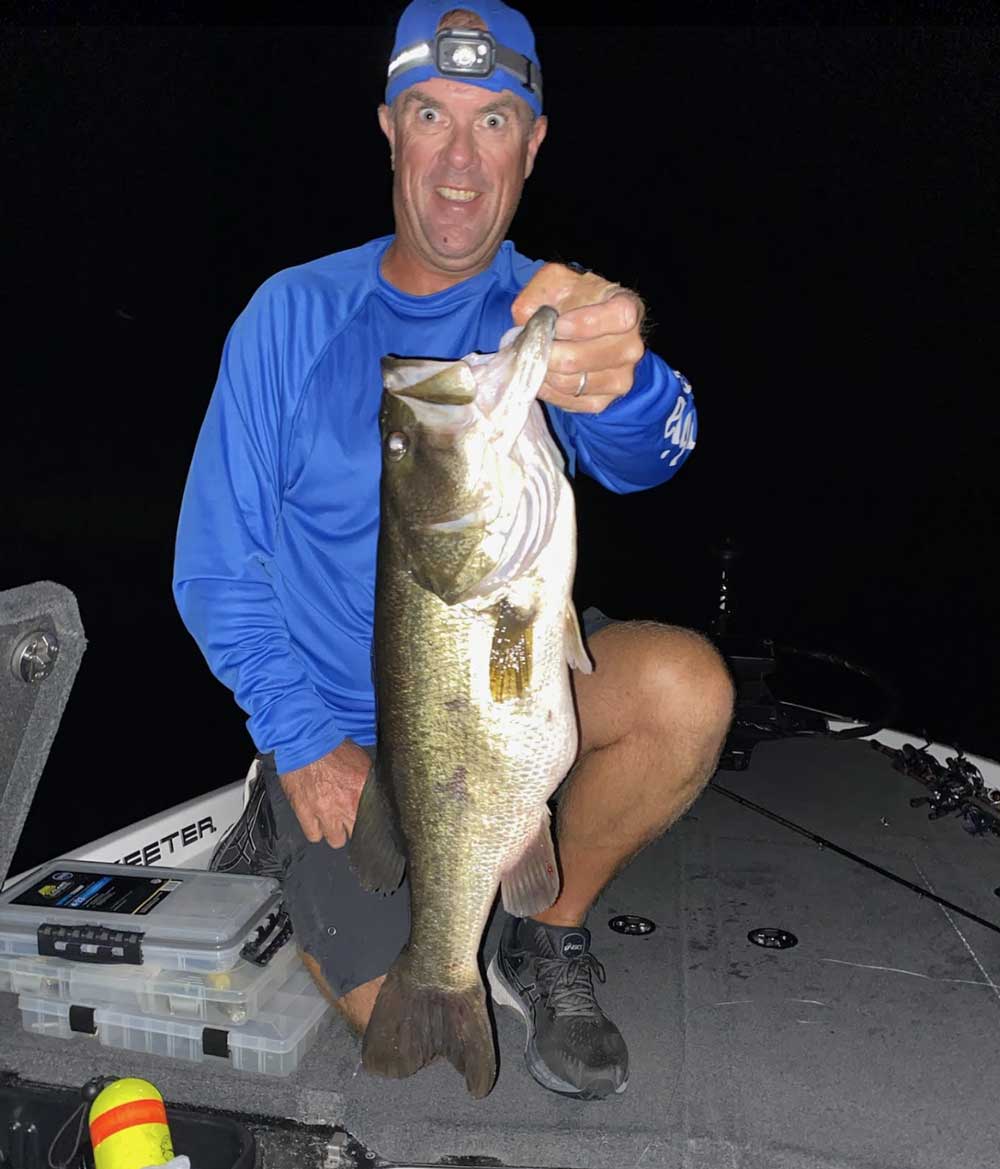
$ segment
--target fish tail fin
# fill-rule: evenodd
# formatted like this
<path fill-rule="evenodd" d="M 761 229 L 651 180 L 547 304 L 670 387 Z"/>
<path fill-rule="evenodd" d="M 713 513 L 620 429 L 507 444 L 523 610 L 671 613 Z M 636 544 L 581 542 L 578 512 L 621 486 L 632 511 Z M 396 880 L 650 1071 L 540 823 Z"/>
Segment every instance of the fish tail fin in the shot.
<path fill-rule="evenodd" d="M 459 992 L 419 984 L 411 978 L 409 952 L 405 949 L 386 975 L 364 1036 L 362 1054 L 364 1067 L 369 1072 L 393 1078 L 408 1077 L 440 1056 L 444 1056 L 464 1076 L 468 1092 L 477 1099 L 487 1095 L 495 1082 L 497 1070 L 495 1043 L 482 982 Z"/>

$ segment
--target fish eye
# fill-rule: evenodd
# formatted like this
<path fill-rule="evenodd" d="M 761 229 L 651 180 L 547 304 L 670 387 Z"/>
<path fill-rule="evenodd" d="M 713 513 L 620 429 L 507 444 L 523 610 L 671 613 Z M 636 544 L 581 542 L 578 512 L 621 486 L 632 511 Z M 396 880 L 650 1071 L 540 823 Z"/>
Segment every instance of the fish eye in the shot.
<path fill-rule="evenodd" d="M 392 432 L 387 436 L 385 445 L 387 456 L 394 461 L 398 461 L 404 457 L 409 448 L 409 439 L 403 432 Z"/>

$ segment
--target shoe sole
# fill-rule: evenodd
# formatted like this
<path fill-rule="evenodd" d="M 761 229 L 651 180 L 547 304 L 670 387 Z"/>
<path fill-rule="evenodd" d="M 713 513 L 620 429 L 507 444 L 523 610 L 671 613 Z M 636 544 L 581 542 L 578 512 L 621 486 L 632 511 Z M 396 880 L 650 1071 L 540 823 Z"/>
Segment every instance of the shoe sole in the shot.
<path fill-rule="evenodd" d="M 535 1044 L 535 1029 L 532 1017 L 520 997 L 501 972 L 495 954 L 487 968 L 487 977 L 493 1000 L 497 1004 L 511 1009 L 521 1016 L 526 1028 L 526 1037 L 524 1054 L 527 1068 L 534 1079 L 545 1088 L 561 1095 L 584 1100 L 596 1100 L 624 1092 L 629 1084 L 627 1076 L 620 1086 L 614 1087 L 609 1081 L 606 1092 L 593 1089 L 581 1089 L 555 1075 L 542 1060 Z"/>

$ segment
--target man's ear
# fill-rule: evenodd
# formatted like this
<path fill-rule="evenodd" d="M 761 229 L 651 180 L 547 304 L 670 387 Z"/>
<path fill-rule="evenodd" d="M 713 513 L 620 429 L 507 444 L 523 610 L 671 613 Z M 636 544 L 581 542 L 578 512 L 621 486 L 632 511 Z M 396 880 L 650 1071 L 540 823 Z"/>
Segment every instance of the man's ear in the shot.
<path fill-rule="evenodd" d="M 379 105 L 377 113 L 380 126 L 389 143 L 391 165 L 394 170 L 395 134 L 395 129 L 393 115 L 391 110 L 385 103 Z"/>
<path fill-rule="evenodd" d="M 547 116 L 539 115 L 535 121 L 528 141 L 525 174 L 525 178 L 529 177 L 532 172 L 537 153 L 547 133 Z"/>

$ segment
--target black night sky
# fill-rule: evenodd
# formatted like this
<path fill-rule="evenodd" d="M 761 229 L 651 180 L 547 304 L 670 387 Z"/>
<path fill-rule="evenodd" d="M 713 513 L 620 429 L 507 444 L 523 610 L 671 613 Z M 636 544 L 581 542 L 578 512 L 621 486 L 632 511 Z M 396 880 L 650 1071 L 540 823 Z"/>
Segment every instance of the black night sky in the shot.
<path fill-rule="evenodd" d="M 655 325 L 650 344 L 693 382 L 701 416 L 698 447 L 676 480 L 643 495 L 616 498 L 589 481 L 577 482 L 580 530 L 579 600 L 610 612 L 708 628 L 718 579 L 711 545 L 728 534 L 744 549 L 734 574 L 735 630 L 847 656 L 890 676 L 904 693 L 898 726 L 999 757 L 1000 603 L 994 557 L 998 372 L 998 35 L 975 6 L 837 5 L 834 25 L 814 6 L 790 26 L 787 5 L 566 5 L 523 0 L 542 54 L 550 130 L 510 235 L 528 256 L 577 261 L 643 293 Z M 5 104 L 7 262 L 0 589 L 51 578 L 75 590 L 90 642 L 14 869 L 243 775 L 252 752 L 239 709 L 210 673 L 174 611 L 170 588 L 174 527 L 187 466 L 228 328 L 257 285 L 274 271 L 391 231 L 389 157 L 374 116 L 400 3 L 372 3 L 244 14 L 239 26 L 207 5 L 21 5 L 23 21 L 0 28 Z M 816 671 L 786 682 L 805 702 L 841 698 Z M 879 695 L 862 687 L 841 699 L 853 714 L 872 713 Z"/>

